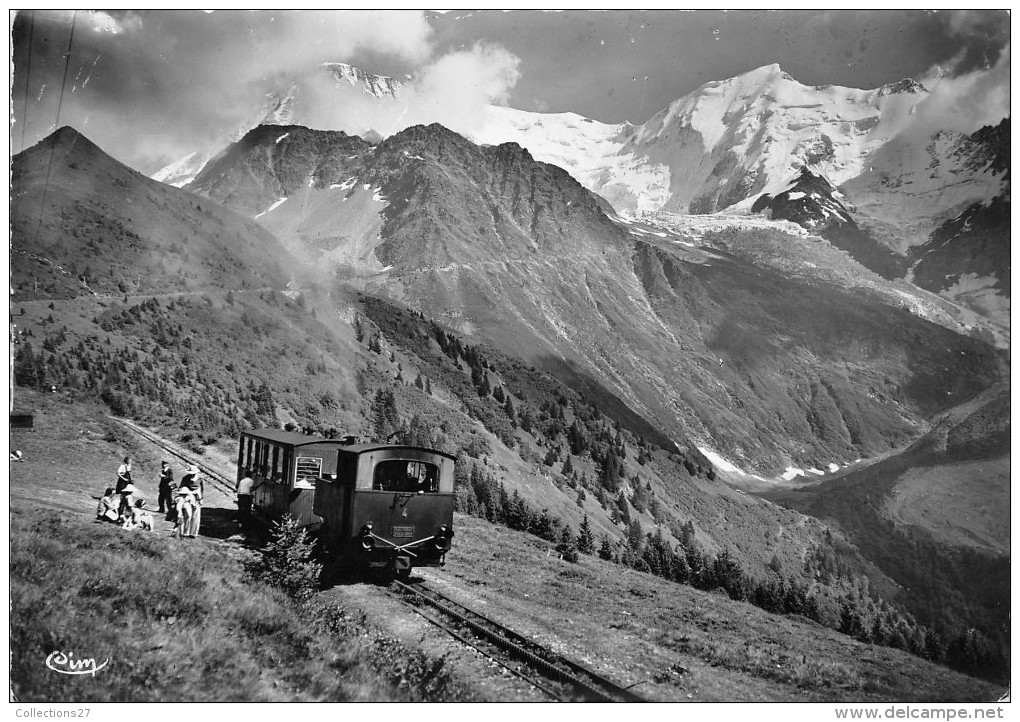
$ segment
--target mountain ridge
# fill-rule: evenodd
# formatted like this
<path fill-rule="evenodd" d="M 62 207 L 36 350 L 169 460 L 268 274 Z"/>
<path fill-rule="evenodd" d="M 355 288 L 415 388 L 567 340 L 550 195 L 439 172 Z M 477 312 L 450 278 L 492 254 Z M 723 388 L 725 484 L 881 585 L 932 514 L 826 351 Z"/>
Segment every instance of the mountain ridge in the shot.
<path fill-rule="evenodd" d="M 958 347 L 987 370 L 965 376 L 979 385 L 996 374 L 995 352 L 903 313 L 891 300 L 813 282 L 806 286 L 714 248 L 693 249 L 676 236 L 619 222 L 607 202 L 585 189 L 564 170 L 538 162 L 517 144 L 479 147 L 440 125 L 412 127 L 353 157 L 348 152 L 348 137 L 337 133 L 335 149 L 320 131 L 274 129 L 258 131 L 259 143 L 244 150 L 255 159 L 302 146 L 302 132 L 321 139 L 320 154 L 303 154 L 284 187 L 267 194 L 262 186 L 277 188 L 280 169 L 239 159 L 245 183 L 254 184 L 249 197 L 231 199 L 232 182 L 202 186 L 201 191 L 252 213 L 290 248 L 299 248 L 335 227 L 363 228 L 363 236 L 348 235 L 321 259 L 343 257 L 343 248 L 358 248 L 358 262 L 345 264 L 349 278 L 361 276 L 366 286 L 438 318 L 456 329 L 558 369 L 568 359 L 609 384 L 635 410 L 719 453 L 740 467 L 828 466 L 896 447 L 910 437 L 954 377 L 922 368 L 934 363 L 913 346 L 925 334 L 946 338 L 944 348 Z M 886 371 L 865 381 L 865 375 L 814 371 L 800 382 L 779 381 L 777 369 L 804 366 L 798 347 L 803 344 L 822 370 L 837 357 L 853 358 L 854 332 L 886 338 L 884 326 L 901 329 Z M 840 435 L 819 437 L 812 429 L 812 405 L 835 390 L 844 420 L 862 432 L 848 445 Z M 802 305 L 797 294 L 811 298 L 839 326 L 851 329 L 844 348 L 825 338 L 831 334 L 789 310 Z M 756 381 L 745 350 L 731 344 L 735 337 L 781 362 Z M 732 300 L 715 289 L 736 280 L 743 304 L 736 316 L 728 311 Z M 875 385 L 908 388 L 907 394 L 883 392 L 875 403 Z M 736 410 L 749 408 L 763 431 L 754 429 Z M 797 399 L 784 400 L 768 389 L 777 382 Z M 904 362 L 923 378 L 905 386 L 910 374 L 900 377 Z M 728 388 L 722 399 L 691 389 Z M 788 419 L 777 423 L 773 411 L 790 404 Z M 779 296 L 768 284 L 799 289 Z M 963 358 L 947 355 L 948 368 L 958 368 Z M 663 286 L 663 262 L 675 279 Z M 864 432 L 870 424 L 884 430 L 873 438 Z M 261 185 L 251 169 L 263 169 L 268 175 Z M 779 319 L 799 330 L 781 331 Z M 698 363 L 678 366 L 674 356 Z M 928 383 L 944 389 L 933 395 Z M 963 386 L 948 391 L 968 395 Z M 379 219 L 364 226 L 365 216 Z M 864 346 L 874 353 L 873 339 Z"/>

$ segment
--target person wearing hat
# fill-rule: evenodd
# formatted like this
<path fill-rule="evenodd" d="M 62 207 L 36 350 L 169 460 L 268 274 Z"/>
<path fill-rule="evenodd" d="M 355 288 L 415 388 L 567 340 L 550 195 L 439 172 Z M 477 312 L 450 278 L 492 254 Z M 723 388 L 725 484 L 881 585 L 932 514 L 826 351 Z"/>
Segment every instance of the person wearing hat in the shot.
<path fill-rule="evenodd" d="M 195 538 L 199 530 L 201 519 L 201 501 L 204 495 L 204 482 L 201 478 L 199 468 L 195 465 L 191 465 L 181 480 L 179 492 L 183 492 L 186 488 L 191 498 L 190 504 L 194 506 L 185 517 L 181 534 L 190 538 Z"/>
<path fill-rule="evenodd" d="M 191 529 L 193 525 L 192 520 L 198 508 L 197 502 L 195 498 L 195 494 L 191 487 L 184 484 L 182 478 L 182 483 L 177 492 L 177 498 L 175 504 L 175 525 L 173 533 L 176 537 L 192 536 Z"/>
<path fill-rule="evenodd" d="M 204 495 L 204 479 L 202 479 L 199 468 L 196 465 L 192 464 L 181 478 L 181 487 L 186 486 L 192 489 L 196 494 L 200 501 Z"/>
<path fill-rule="evenodd" d="M 135 487 L 130 482 L 120 491 L 121 499 L 118 510 L 119 514 L 120 522 L 126 526 L 133 520 L 133 510 Z"/>
<path fill-rule="evenodd" d="M 172 515 L 174 508 L 173 497 L 173 473 L 167 460 L 162 460 L 158 486 L 158 512 L 167 514 L 167 520 L 172 522 Z"/>

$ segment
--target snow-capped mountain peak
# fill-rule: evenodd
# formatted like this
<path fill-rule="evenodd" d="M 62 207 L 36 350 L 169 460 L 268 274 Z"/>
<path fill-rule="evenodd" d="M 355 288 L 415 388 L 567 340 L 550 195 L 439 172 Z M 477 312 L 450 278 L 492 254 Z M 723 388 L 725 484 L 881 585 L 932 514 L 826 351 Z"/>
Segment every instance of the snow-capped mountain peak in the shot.
<path fill-rule="evenodd" d="M 897 82 L 884 85 L 878 91 L 879 96 L 903 93 L 920 94 L 927 94 L 928 91 L 926 87 L 912 78 L 905 78 Z"/>
<path fill-rule="evenodd" d="M 330 71 L 338 82 L 345 82 L 354 87 L 359 87 L 364 94 L 380 98 L 386 97 L 395 98 L 406 84 L 387 76 L 371 74 L 349 64 L 338 62 L 326 62 L 321 65 Z"/>

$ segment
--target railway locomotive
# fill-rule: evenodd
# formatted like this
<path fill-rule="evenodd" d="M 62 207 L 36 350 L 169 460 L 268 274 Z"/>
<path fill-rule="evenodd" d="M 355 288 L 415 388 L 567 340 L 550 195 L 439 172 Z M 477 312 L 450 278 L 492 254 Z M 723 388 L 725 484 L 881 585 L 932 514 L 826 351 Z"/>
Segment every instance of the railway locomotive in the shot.
<path fill-rule="evenodd" d="M 265 521 L 277 520 L 287 514 L 314 533 L 326 554 L 330 571 L 364 571 L 383 581 L 398 577 L 406 578 L 414 566 L 442 566 L 453 539 L 454 473 L 455 456 L 422 447 L 373 443 L 355 445 L 352 438 L 337 440 L 265 428 L 241 433 L 238 456 L 238 480 L 247 475 L 253 479 L 253 514 Z"/>

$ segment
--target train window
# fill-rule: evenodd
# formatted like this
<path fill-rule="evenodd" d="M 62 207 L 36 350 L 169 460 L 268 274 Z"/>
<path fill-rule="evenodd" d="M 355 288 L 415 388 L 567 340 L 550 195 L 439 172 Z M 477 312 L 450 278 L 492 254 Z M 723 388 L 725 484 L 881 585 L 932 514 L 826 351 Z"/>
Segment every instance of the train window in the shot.
<path fill-rule="evenodd" d="M 295 487 L 304 488 L 313 488 L 315 480 L 319 478 L 321 471 L 322 459 L 314 457 L 302 457 L 298 456 L 296 464 Z"/>
<path fill-rule="evenodd" d="M 418 492 L 433 493 L 438 491 L 439 481 L 439 470 L 436 465 L 418 461 L 396 460 L 383 460 L 376 465 L 373 478 L 373 490 L 380 491 L 411 492 Z"/>

